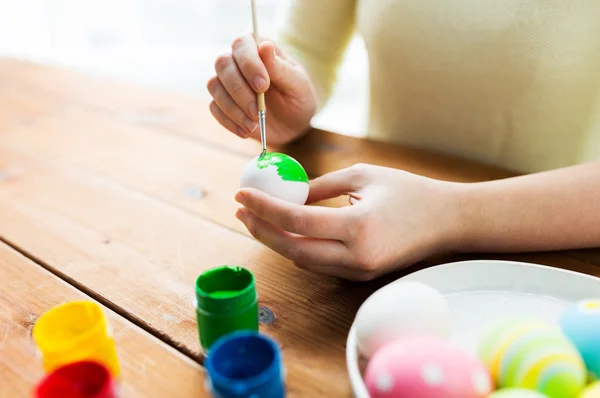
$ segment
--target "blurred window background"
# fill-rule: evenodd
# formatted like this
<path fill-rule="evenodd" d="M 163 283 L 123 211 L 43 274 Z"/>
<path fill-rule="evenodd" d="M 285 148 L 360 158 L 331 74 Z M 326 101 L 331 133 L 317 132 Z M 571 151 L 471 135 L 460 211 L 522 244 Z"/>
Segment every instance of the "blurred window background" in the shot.
<path fill-rule="evenodd" d="M 0 56 L 10 56 L 48 64 L 64 66 L 168 90 L 182 92 L 207 99 L 206 82 L 214 73 L 213 65 L 216 56 L 228 50 L 234 37 L 251 31 L 250 0 L 0 0 Z M 314 120 L 314 126 L 350 135 L 363 135 L 366 123 L 368 87 L 367 76 L 368 63 L 362 41 L 357 36 L 351 43 L 340 71 L 338 84 L 329 105 Z M 290 0 L 257 0 L 258 13 L 261 35 L 274 37 Z"/>

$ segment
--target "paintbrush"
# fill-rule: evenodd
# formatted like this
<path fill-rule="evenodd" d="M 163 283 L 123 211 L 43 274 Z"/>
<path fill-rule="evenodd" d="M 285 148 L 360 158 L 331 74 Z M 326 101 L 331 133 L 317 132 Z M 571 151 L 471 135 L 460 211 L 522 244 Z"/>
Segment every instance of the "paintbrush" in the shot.
<path fill-rule="evenodd" d="M 265 155 L 267 150 L 266 143 L 266 123 L 265 116 L 266 112 L 265 97 L 265 93 L 258 93 L 257 96 L 257 103 L 259 122 L 260 134 L 262 146 L 262 151 L 261 156 Z M 258 25 L 255 0 L 251 0 L 253 31 L 254 38 L 257 46 L 260 44 L 260 40 L 258 30 Z"/>

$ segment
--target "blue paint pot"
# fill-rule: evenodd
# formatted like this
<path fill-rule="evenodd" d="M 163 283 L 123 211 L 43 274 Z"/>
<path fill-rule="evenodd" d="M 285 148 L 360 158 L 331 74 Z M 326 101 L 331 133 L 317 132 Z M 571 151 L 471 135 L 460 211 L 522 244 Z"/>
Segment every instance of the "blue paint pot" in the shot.
<path fill-rule="evenodd" d="M 207 388 L 214 398 L 239 398 L 243 397 L 260 398 L 283 398 L 285 394 L 284 371 L 280 351 L 276 342 L 270 338 L 254 331 L 238 331 L 226 335 L 215 341 L 208 351 L 208 355 L 205 361 L 205 367 L 208 375 Z"/>

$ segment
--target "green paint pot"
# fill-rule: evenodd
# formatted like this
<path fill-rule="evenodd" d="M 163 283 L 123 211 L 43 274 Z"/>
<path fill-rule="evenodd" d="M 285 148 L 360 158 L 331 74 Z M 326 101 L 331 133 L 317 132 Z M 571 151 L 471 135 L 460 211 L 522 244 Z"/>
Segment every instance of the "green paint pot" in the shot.
<path fill-rule="evenodd" d="M 258 331 L 258 298 L 255 286 L 255 280 L 253 274 L 245 268 L 234 266 L 221 266 L 209 270 L 200 275 L 196 281 L 196 310 L 198 331 L 202 347 L 205 351 L 209 349 L 213 342 L 225 335 L 240 330 L 249 330 Z"/>

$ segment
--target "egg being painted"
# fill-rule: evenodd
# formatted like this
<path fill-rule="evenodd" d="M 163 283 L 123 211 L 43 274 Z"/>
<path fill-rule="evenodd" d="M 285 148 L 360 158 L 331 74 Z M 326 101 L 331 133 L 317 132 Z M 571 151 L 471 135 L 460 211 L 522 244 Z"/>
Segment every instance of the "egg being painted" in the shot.
<path fill-rule="evenodd" d="M 564 333 L 574 344 L 582 356 L 588 370 L 590 379 L 594 380 L 600 378 L 600 299 L 590 299 L 580 301 L 568 307 L 559 320 L 559 324 Z"/>
<path fill-rule="evenodd" d="M 446 339 L 432 336 L 409 336 L 384 345 L 375 353 L 369 362 L 365 374 L 365 384 L 371 398 L 483 398 L 488 396 L 492 390 L 492 382 L 486 369 L 481 362 Z"/>
<path fill-rule="evenodd" d="M 309 189 L 309 182 L 308 177 L 304 169 L 299 162 L 287 155 L 275 152 L 271 152 L 264 155 L 253 158 L 245 167 L 242 173 L 240 184 L 240 188 L 253 188 L 258 189 L 274 197 L 301 205 L 305 204 L 308 197 Z"/>
<path fill-rule="evenodd" d="M 558 326 L 535 320 L 522 320 L 518 319 L 502 321 L 494 324 L 487 328 L 482 337 L 479 347 L 479 356 L 488 369 L 492 377 L 500 388 L 518 387 L 536 390 L 552 398 L 560 398 L 577 397 L 585 385 L 586 377 L 585 366 L 580 354 L 575 347 L 563 333 Z"/>
<path fill-rule="evenodd" d="M 534 390 L 518 388 L 510 388 L 508 389 L 504 389 L 498 390 L 494 392 L 486 398 L 548 398 L 547 396 L 541 393 Z"/>

